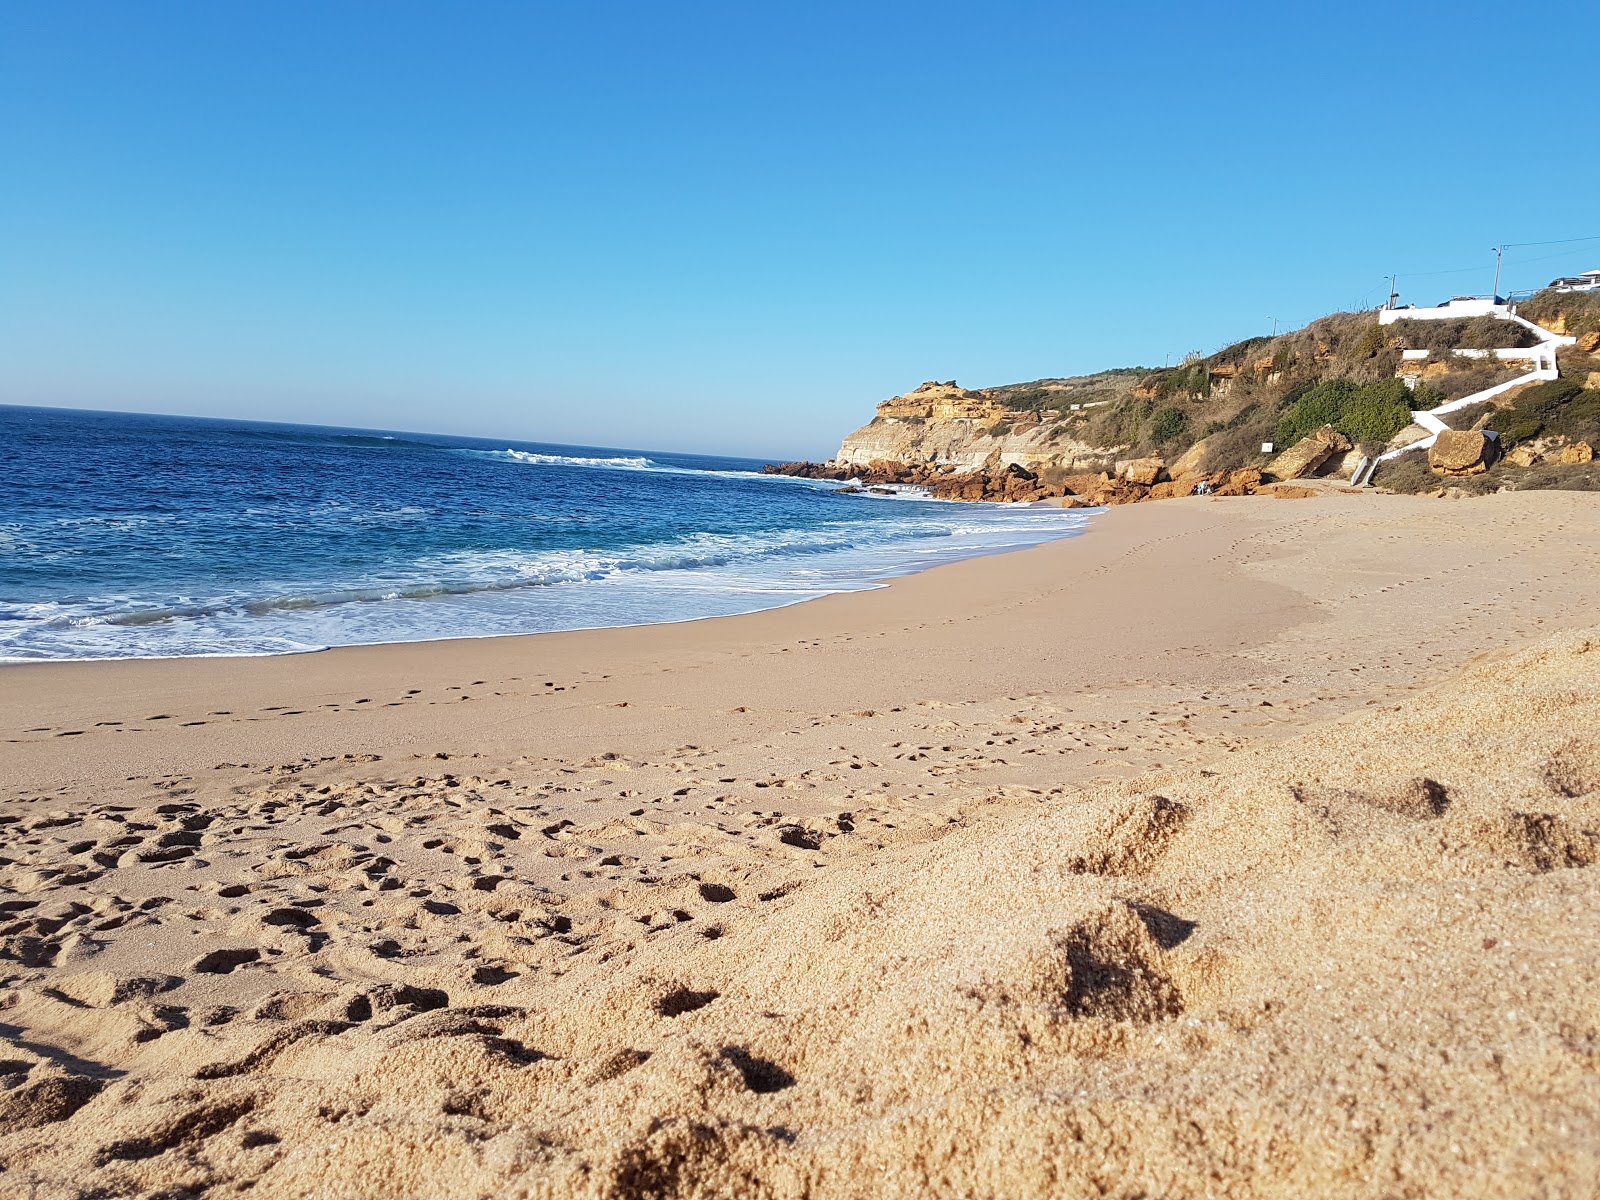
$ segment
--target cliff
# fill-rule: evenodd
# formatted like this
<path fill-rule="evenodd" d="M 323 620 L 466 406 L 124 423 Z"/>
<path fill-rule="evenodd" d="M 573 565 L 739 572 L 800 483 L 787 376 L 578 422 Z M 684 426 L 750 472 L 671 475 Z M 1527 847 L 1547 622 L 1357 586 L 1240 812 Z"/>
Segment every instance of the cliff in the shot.
<path fill-rule="evenodd" d="M 964 389 L 951 382 L 927 382 L 911 392 L 881 402 L 871 423 L 846 436 L 834 461 L 837 465 L 866 467 L 877 462 L 947 466 L 967 472 L 1001 469 L 1013 464 L 1033 470 L 1042 468 L 1085 469 L 1105 463 L 1107 450 L 1067 436 L 1057 414 L 1015 409 L 991 392 Z"/>
<path fill-rule="evenodd" d="M 1458 322 L 1402 320 L 1386 327 L 1366 313 L 1336 313 L 1279 336 L 1249 338 L 1205 356 L 1192 354 L 1176 367 L 1115 369 L 1092 375 L 978 389 L 934 381 L 879 403 L 872 421 L 845 437 L 835 458 L 826 464 L 788 463 L 768 470 L 871 485 L 916 484 L 947 498 L 1029 500 L 1076 496 L 1086 502 L 1124 502 L 1162 495 L 1189 495 L 1185 487 L 1254 491 L 1251 477 L 1284 480 L 1314 474 L 1347 477 L 1359 459 L 1416 439 L 1414 414 L 1484 390 L 1525 369 L 1525 363 L 1492 358 L 1495 348 L 1520 346 L 1531 339 L 1514 323 L 1486 318 Z M 1495 401 L 1499 414 L 1466 408 L 1466 420 L 1501 437 L 1497 452 L 1538 436 L 1544 439 L 1496 470 L 1486 461 L 1477 486 L 1596 486 L 1591 472 L 1569 481 L 1517 477 L 1521 462 L 1572 467 L 1558 456 L 1600 441 L 1600 295 L 1550 293 L 1523 302 L 1519 312 L 1549 330 L 1576 335 L 1577 345 L 1561 352 L 1561 379 L 1541 388 L 1520 388 Z M 1414 491 L 1452 473 L 1436 468 L 1392 468 L 1395 485 Z M 1431 351 L 1424 362 L 1415 357 L 1418 347 Z"/>

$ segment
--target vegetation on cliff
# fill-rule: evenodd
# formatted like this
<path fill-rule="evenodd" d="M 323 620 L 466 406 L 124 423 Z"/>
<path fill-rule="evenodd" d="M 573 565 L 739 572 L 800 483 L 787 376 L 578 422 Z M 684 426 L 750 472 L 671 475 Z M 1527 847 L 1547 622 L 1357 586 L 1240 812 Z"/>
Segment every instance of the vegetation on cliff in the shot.
<path fill-rule="evenodd" d="M 1136 367 L 973 390 L 934 381 L 880 404 L 873 422 L 846 438 L 837 461 L 823 468 L 794 463 L 783 470 L 881 484 L 914 483 L 953 497 L 1023 499 L 1062 494 L 1070 479 L 1079 483 L 1070 493 L 1086 497 L 1084 480 L 1098 480 L 1097 496 L 1134 489 L 1186 495 L 1177 483 L 1231 486 L 1237 473 L 1268 470 L 1286 479 L 1281 452 L 1312 435 L 1320 450 L 1310 471 L 1348 471 L 1358 456 L 1401 444 L 1415 413 L 1505 383 L 1528 370 L 1527 360 L 1500 360 L 1487 351 L 1530 346 L 1538 340 L 1527 327 L 1490 317 L 1456 321 L 1403 320 L 1382 326 L 1373 312 L 1335 313 L 1278 336 L 1249 338 L 1161 369 Z M 1559 351 L 1560 380 L 1508 390 L 1490 404 L 1459 410 L 1443 419 L 1455 430 L 1487 429 L 1500 436 L 1495 451 L 1521 446 L 1500 469 L 1473 466 L 1475 489 L 1490 477 L 1512 487 L 1519 468 L 1532 487 L 1570 476 L 1580 487 L 1593 469 L 1581 454 L 1600 441 L 1600 294 L 1544 292 L 1519 305 L 1519 314 L 1556 333 L 1574 335 L 1578 345 Z M 1385 462 L 1382 485 L 1410 488 L 1439 483 L 1421 456 Z"/>
<path fill-rule="evenodd" d="M 1452 356 L 1449 350 L 1490 350 L 1532 345 L 1537 339 L 1521 325 L 1486 317 L 1460 321 L 1403 320 L 1383 327 L 1372 313 L 1336 313 L 1279 336 L 1244 339 L 1207 356 L 1191 355 L 1179 366 L 1159 370 L 1108 372 L 1092 377 L 1103 394 L 1113 380 L 1122 390 L 1098 408 L 1063 414 L 1072 434 L 1121 458 L 1151 456 L 1175 459 L 1203 441 L 1200 464 L 1210 472 L 1264 466 L 1268 460 L 1263 443 L 1280 449 L 1329 424 L 1366 452 L 1379 448 L 1412 423 L 1411 414 L 1493 387 L 1526 368 L 1520 363 Z M 1515 392 L 1488 425 L 1511 443 L 1543 435 L 1595 442 L 1600 368 L 1600 295 L 1545 292 L 1520 305 L 1520 314 L 1557 332 L 1579 336 L 1579 346 L 1561 351 L 1561 380 Z M 1406 366 L 1413 386 L 1398 376 L 1404 349 L 1429 349 L 1430 359 Z M 996 399 L 1029 394 L 1037 384 L 985 391 Z M 1474 422 L 1484 414 L 1467 410 Z"/>

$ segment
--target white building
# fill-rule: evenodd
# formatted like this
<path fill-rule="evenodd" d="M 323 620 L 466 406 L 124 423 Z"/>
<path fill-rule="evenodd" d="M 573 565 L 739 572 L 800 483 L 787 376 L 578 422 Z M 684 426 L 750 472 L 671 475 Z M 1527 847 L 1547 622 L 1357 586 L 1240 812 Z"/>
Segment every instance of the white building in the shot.
<path fill-rule="evenodd" d="M 1563 292 L 1581 292 L 1600 291 L 1600 269 L 1583 272 L 1575 276 L 1556 278 L 1547 287 Z"/>
<path fill-rule="evenodd" d="M 1493 297 L 1476 297 L 1458 296 L 1441 305 L 1432 307 L 1403 306 L 1397 307 L 1385 307 L 1379 310 L 1379 323 L 1384 326 L 1399 320 L 1459 320 L 1489 315 L 1503 317 L 1510 313 L 1510 306 Z"/>

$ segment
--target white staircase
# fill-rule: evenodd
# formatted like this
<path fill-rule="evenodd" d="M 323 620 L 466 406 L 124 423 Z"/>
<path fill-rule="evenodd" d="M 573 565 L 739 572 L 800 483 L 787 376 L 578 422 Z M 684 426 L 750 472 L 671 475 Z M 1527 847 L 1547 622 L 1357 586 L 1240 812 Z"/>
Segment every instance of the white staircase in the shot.
<path fill-rule="evenodd" d="M 1426 432 L 1425 437 L 1373 458 L 1363 457 L 1352 474 L 1350 482 L 1353 487 L 1362 487 L 1371 483 L 1375 472 L 1381 463 L 1416 450 L 1426 450 L 1434 444 L 1439 434 L 1450 429 L 1441 416 L 1487 401 L 1499 394 L 1532 382 L 1557 379 L 1558 373 L 1556 347 L 1575 345 L 1576 338 L 1554 334 L 1508 310 L 1494 312 L 1496 319 L 1512 321 L 1533 332 L 1540 342 L 1536 347 L 1512 352 L 1493 352 L 1497 357 L 1526 359 L 1534 364 L 1531 370 L 1502 383 L 1425 411 L 1417 411 L 1412 414 L 1413 424 Z"/>

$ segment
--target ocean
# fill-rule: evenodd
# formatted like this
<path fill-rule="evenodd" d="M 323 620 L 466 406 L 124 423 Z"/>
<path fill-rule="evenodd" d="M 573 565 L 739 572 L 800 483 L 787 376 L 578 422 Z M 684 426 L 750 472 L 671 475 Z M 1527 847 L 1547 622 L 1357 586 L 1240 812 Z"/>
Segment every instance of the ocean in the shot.
<path fill-rule="evenodd" d="M 870 586 L 932 565 L 1070 536 L 1085 527 L 1083 512 L 837 493 L 838 484 L 762 475 L 760 460 L 298 425 L 0 406 L 0 661 L 63 660 L 281 654 L 339 646 L 646 624 L 745 613 Z"/>

